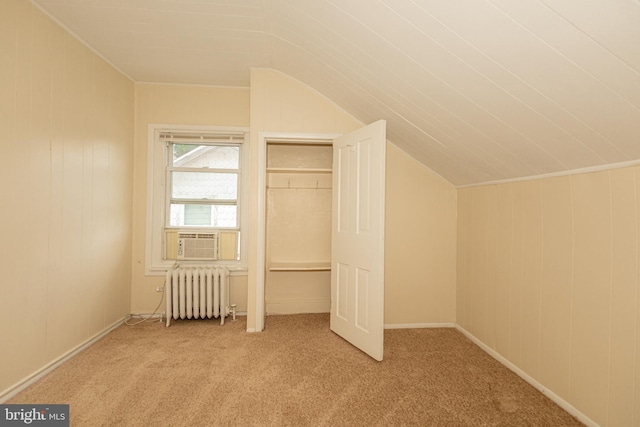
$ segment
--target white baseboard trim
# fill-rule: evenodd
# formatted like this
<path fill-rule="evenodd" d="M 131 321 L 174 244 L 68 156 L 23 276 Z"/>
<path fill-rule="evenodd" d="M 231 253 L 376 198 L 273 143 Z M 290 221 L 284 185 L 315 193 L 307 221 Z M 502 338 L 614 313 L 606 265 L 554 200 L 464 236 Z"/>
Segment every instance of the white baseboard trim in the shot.
<path fill-rule="evenodd" d="M 559 396 L 547 388 L 490 347 L 485 344 L 473 335 L 459 325 L 455 325 L 455 328 L 463 334 L 484 351 L 512 371 L 549 398 L 568 413 L 575 417 L 584 424 L 589 427 L 599 427 L 599 425 Z"/>
<path fill-rule="evenodd" d="M 0 393 L 0 403 L 5 402 L 46 375 L 54 370 L 58 367 L 98 341 L 110 332 L 123 324 L 125 319 L 124 318 L 115 322 L 98 333 L 54 360 Z"/>
<path fill-rule="evenodd" d="M 383 329 L 404 329 L 425 328 L 453 328 L 456 326 L 455 323 L 411 323 L 407 324 L 385 324 Z"/>

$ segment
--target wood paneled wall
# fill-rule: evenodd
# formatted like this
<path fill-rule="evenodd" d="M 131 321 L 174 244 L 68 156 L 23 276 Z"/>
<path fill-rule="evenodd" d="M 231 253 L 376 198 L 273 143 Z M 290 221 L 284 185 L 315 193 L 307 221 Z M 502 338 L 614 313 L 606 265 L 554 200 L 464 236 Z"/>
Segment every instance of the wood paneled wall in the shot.
<path fill-rule="evenodd" d="M 457 323 L 463 328 L 594 421 L 603 426 L 639 425 L 640 421 L 640 359 L 637 348 L 640 343 L 639 277 L 640 166 L 621 169 L 505 184 L 461 189 L 458 193 L 458 260 Z"/>
<path fill-rule="evenodd" d="M 0 394 L 120 320 L 129 312 L 131 245 L 132 154 L 134 87 L 132 82 L 25 0 L 3 0 L 0 5 L 0 135 L 2 197 L 0 203 L 0 340 Z"/>

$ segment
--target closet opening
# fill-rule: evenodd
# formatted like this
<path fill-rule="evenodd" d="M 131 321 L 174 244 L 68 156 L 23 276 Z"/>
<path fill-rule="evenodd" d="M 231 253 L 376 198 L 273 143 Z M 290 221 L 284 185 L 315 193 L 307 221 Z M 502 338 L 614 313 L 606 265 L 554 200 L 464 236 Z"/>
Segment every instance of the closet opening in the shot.
<path fill-rule="evenodd" d="M 330 313 L 331 255 L 332 152 L 332 143 L 289 141 L 284 142 L 267 142 L 266 195 L 265 288 L 265 307 L 267 315 L 274 314 Z"/>
<path fill-rule="evenodd" d="M 265 210 L 259 213 L 263 223 L 258 235 L 264 239 L 261 243 L 263 249 L 261 263 L 263 276 L 259 278 L 256 304 L 258 309 L 257 325 L 262 331 L 266 315 L 314 313 L 329 313 L 331 308 L 331 248 L 333 139 L 338 135 L 262 135 L 260 143 L 259 173 L 263 181 L 260 185 L 261 200 L 258 204 Z"/>

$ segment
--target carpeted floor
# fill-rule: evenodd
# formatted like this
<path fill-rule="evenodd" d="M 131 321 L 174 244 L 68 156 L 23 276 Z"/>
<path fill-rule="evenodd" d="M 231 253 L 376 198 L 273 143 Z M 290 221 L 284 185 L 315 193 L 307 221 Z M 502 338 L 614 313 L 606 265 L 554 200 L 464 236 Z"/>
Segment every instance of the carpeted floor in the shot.
<path fill-rule="evenodd" d="M 328 314 L 312 315 L 268 316 L 264 333 L 247 334 L 245 317 L 220 327 L 219 322 L 194 320 L 173 322 L 169 329 L 159 322 L 121 327 L 6 403 L 69 403 L 72 426 L 410 426 L 580 426 L 579 422 L 513 373 L 485 353 L 455 329 L 414 329 L 385 331 L 385 360 L 377 363 L 330 331 Z"/>

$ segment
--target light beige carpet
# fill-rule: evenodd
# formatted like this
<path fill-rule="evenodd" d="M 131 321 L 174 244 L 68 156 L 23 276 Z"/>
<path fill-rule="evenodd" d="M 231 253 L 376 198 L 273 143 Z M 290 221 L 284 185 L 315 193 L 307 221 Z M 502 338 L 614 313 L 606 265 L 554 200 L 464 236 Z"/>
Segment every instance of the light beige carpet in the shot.
<path fill-rule="evenodd" d="M 264 333 L 247 334 L 245 318 L 220 326 L 218 321 L 177 321 L 168 328 L 158 322 L 120 327 L 100 341 L 6 403 L 69 403 L 72 426 L 439 426 L 576 426 L 581 424 L 547 398 L 488 355 L 454 329 L 385 330 L 385 361 L 375 362 L 330 331 L 328 315 L 268 316 Z"/>

